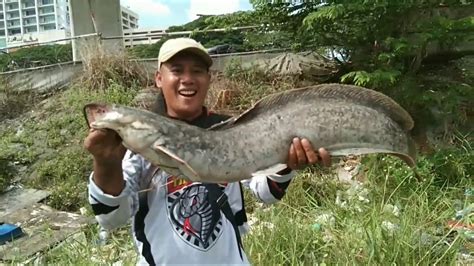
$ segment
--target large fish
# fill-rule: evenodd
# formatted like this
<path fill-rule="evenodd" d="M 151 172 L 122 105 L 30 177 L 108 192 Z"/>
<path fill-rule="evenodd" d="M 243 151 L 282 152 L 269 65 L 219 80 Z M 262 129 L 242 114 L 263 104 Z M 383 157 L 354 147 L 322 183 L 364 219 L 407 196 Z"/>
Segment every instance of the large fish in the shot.
<path fill-rule="evenodd" d="M 314 86 L 289 90 L 264 97 L 251 108 L 240 115 L 229 119 L 208 129 L 204 129 L 154 113 L 125 106 L 91 103 L 84 107 L 86 118 L 91 127 L 98 129 L 110 129 L 119 133 L 125 147 L 141 155 L 155 165 L 160 166 L 169 173 L 192 181 L 209 182 L 231 182 L 249 178 L 256 174 L 274 174 L 286 167 L 287 154 L 293 137 L 307 138 L 313 145 L 324 148 L 333 156 L 360 155 L 375 153 L 391 154 L 399 157 L 410 166 L 415 165 L 415 147 L 408 133 L 412 128 L 414 123 L 409 114 L 389 97 L 376 91 L 352 85 L 334 84 L 324 84 Z"/>

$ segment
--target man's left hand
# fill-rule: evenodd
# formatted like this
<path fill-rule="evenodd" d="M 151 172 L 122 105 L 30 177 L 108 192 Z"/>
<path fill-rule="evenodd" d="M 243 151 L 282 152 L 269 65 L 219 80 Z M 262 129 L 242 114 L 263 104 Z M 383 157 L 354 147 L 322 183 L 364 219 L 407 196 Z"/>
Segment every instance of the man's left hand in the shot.
<path fill-rule="evenodd" d="M 304 139 L 294 138 L 289 150 L 287 166 L 293 170 L 297 170 L 302 169 L 312 164 L 321 163 L 322 165 L 327 167 L 331 165 L 331 161 L 329 153 L 323 148 L 319 148 L 316 152 L 309 141 L 310 140 Z"/>

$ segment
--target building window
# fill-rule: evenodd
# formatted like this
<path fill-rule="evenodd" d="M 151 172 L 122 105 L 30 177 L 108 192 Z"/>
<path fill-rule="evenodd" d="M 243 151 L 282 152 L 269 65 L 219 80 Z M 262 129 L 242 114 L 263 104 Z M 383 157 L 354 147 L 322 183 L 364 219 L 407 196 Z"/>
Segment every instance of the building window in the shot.
<path fill-rule="evenodd" d="M 14 12 L 8 13 L 8 17 L 7 15 L 8 19 L 20 18 L 19 17 L 19 12 L 18 11 Z"/>
<path fill-rule="evenodd" d="M 35 3 L 33 2 L 23 2 L 22 4 L 23 8 L 33 8 L 35 7 Z"/>
<path fill-rule="evenodd" d="M 41 27 L 42 31 L 54 30 L 56 29 L 56 25 L 54 24 L 49 24 L 45 25 L 42 25 Z"/>
<path fill-rule="evenodd" d="M 49 16 L 44 16 L 40 18 L 40 23 L 54 23 L 55 21 L 55 16 L 53 15 L 47 15 Z"/>
<path fill-rule="evenodd" d="M 21 34 L 21 29 L 13 29 L 9 30 L 9 35 L 12 35 Z"/>
<path fill-rule="evenodd" d="M 19 20 L 14 21 L 10 22 L 9 21 L 8 26 L 12 27 L 19 26 L 20 26 L 20 24 Z"/>
<path fill-rule="evenodd" d="M 36 11 L 34 10 L 27 10 L 29 11 L 24 11 L 23 14 L 25 17 L 28 16 L 32 16 L 36 15 Z"/>
<path fill-rule="evenodd" d="M 41 14 L 45 14 L 54 13 L 54 7 L 44 7 L 40 9 L 39 13 Z"/>
<path fill-rule="evenodd" d="M 24 19 L 23 24 L 26 25 L 36 24 L 36 18 L 31 18 L 27 19 Z"/>
<path fill-rule="evenodd" d="M 7 6 L 7 10 L 18 9 L 18 3 L 11 3 L 13 4 L 8 4 Z"/>
<path fill-rule="evenodd" d="M 35 31 L 37 31 L 37 27 L 26 27 L 25 29 L 25 33 L 37 32 Z"/>

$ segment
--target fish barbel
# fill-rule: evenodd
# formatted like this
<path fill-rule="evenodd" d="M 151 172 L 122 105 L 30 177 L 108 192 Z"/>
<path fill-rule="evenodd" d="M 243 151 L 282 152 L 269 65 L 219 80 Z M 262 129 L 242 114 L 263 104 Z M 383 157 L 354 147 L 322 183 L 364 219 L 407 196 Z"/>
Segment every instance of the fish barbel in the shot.
<path fill-rule="evenodd" d="M 94 103 L 88 104 L 84 107 L 86 118 L 92 128 L 114 130 L 119 134 L 125 147 L 141 155 L 152 164 L 159 166 L 170 174 L 192 181 L 216 183 L 237 181 L 247 179 L 256 174 L 274 174 L 286 168 L 289 147 L 294 137 L 307 138 L 315 149 L 323 147 L 333 156 L 360 155 L 378 153 L 391 154 L 400 158 L 410 166 L 414 166 L 416 150 L 409 133 L 414 123 L 409 114 L 388 96 L 370 89 L 352 85 L 334 84 L 322 84 L 313 86 L 289 90 L 266 96 L 240 115 L 231 118 L 207 129 L 203 129 L 178 120 L 144 110 L 119 105 Z"/>

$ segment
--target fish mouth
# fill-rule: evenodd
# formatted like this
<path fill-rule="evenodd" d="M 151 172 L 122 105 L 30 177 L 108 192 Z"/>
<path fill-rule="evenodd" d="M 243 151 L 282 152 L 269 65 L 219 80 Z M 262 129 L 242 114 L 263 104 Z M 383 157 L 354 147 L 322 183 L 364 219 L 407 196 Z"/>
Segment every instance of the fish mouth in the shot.
<path fill-rule="evenodd" d="M 108 105 L 99 103 L 89 103 L 91 104 L 86 104 L 83 109 L 84 116 L 88 126 L 90 129 L 94 122 L 101 119 L 110 109 Z"/>
<path fill-rule="evenodd" d="M 193 89 L 181 89 L 177 91 L 180 96 L 187 97 L 192 97 L 196 95 L 197 94 L 197 90 Z"/>

